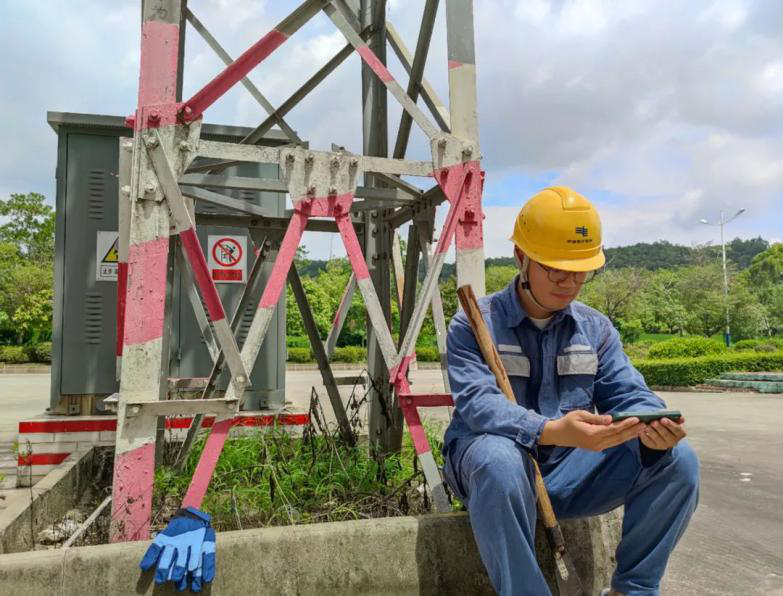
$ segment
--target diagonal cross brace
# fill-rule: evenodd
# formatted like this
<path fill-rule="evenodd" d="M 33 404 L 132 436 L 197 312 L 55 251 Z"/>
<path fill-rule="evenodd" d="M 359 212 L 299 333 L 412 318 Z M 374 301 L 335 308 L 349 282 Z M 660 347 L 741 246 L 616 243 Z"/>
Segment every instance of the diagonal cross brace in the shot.
<path fill-rule="evenodd" d="M 325 344 L 325 350 L 328 361 L 332 359 L 337 341 L 339 337 L 347 317 L 356 287 L 356 280 L 355 273 L 352 272 L 341 297 L 340 302 L 333 318 L 332 325 Z"/>
<path fill-rule="evenodd" d="M 273 29 L 249 48 L 199 91 L 183 104 L 180 113 L 184 121 L 188 122 L 200 117 L 206 109 L 221 97 L 235 84 L 246 76 L 255 67 L 272 53 L 309 20 L 320 11 L 327 0 L 306 0 Z"/>
<path fill-rule="evenodd" d="M 236 335 L 244 313 L 248 305 L 256 300 L 260 289 L 260 274 L 270 245 L 266 238 L 261 239 L 258 235 L 250 231 L 257 248 L 257 254 L 238 304 L 232 317 L 231 326 L 232 333 Z M 181 470 L 185 463 L 193 443 L 202 424 L 203 415 L 196 415 L 191 421 L 185 439 L 180 447 L 174 464 L 175 468 Z M 213 367 L 201 395 L 201 399 L 207 399 L 211 397 L 215 390 L 217 380 L 225 366 L 225 358 L 223 352 L 218 350 L 216 356 L 213 360 Z"/>
<path fill-rule="evenodd" d="M 234 336 L 228 324 L 223 306 L 215 285 L 211 278 L 201 246 L 197 236 L 194 223 L 178 185 L 176 176 L 161 144 L 157 130 L 152 129 L 145 134 L 145 144 L 158 180 L 166 198 L 173 219 L 175 232 L 179 234 L 183 248 L 197 284 L 206 304 L 208 313 L 215 332 L 214 336 L 224 354 L 232 375 L 232 385 L 235 391 L 233 397 L 241 398 L 249 382 L 247 370 L 243 365 Z"/>
<path fill-rule="evenodd" d="M 346 444 L 353 446 L 356 442 L 356 438 L 353 432 L 335 380 L 334 375 L 325 350 L 320 338 L 314 317 L 295 263 L 292 263 L 287 277 L 296 301 L 318 365 L 320 373 L 338 423 L 341 435 Z"/>
<path fill-rule="evenodd" d="M 353 28 L 340 11 L 331 4 L 324 7 L 324 11 L 349 42 L 356 50 L 363 60 L 382 82 L 403 108 L 413 119 L 429 139 L 435 138 L 440 132 L 394 78 L 386 67 Z"/>
<path fill-rule="evenodd" d="M 240 80 L 248 91 L 264 109 L 292 142 L 302 143 L 302 142 L 296 133 L 287 123 L 282 116 L 276 113 L 274 108 L 267 99 L 253 83 L 246 76 Z M 224 63 L 227 66 L 231 65 L 234 61 L 222 46 L 218 42 L 189 8 L 185 6 L 184 13 L 186 18 L 206 42 Z"/>

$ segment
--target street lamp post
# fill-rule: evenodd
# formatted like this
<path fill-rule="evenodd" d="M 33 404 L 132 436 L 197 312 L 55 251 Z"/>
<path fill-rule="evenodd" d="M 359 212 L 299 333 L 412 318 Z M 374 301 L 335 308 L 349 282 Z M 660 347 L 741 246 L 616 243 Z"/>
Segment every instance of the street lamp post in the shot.
<path fill-rule="evenodd" d="M 712 224 L 705 219 L 701 219 L 700 223 L 708 225 L 720 225 L 720 236 L 722 252 L 722 259 L 724 288 L 725 322 L 725 330 L 724 337 L 727 348 L 731 346 L 730 322 L 730 318 L 728 294 L 728 279 L 726 253 L 724 234 L 724 226 L 744 212 L 745 208 L 740 208 L 733 216 L 728 219 L 724 219 L 724 213 L 722 209 L 720 212 L 720 220 L 718 224 Z"/>

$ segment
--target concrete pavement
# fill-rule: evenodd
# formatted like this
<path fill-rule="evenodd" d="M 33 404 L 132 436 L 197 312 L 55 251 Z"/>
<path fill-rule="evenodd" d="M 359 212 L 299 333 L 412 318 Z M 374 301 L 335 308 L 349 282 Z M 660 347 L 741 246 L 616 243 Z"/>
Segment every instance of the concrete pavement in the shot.
<path fill-rule="evenodd" d="M 689 439 L 699 454 L 702 467 L 702 489 L 700 505 L 689 528 L 671 559 L 661 592 L 668 595 L 783 595 L 783 464 L 783 396 L 733 393 L 661 393 L 669 407 L 680 409 L 686 417 Z M 42 413 L 48 405 L 49 380 L 47 375 L 0 375 L 0 438 L 9 437 L 19 419 Z M 324 409 L 331 415 L 328 401 L 320 384 L 318 371 L 294 371 L 287 374 L 288 398 L 295 407 L 307 408 L 311 388 L 314 384 L 324 400 Z M 419 370 L 412 373 L 414 392 L 443 391 L 439 370 Z M 444 407 L 427 412 L 428 419 L 447 421 L 449 416 Z M 346 396 L 349 388 L 342 388 Z"/>
<path fill-rule="evenodd" d="M 14 445 L 18 436 L 18 421 L 42 414 L 49 405 L 50 375 L 46 374 L 0 374 L 0 489 L 16 487 L 17 457 L 14 452 Z M 0 508 L 4 504 L 0 498 Z"/>

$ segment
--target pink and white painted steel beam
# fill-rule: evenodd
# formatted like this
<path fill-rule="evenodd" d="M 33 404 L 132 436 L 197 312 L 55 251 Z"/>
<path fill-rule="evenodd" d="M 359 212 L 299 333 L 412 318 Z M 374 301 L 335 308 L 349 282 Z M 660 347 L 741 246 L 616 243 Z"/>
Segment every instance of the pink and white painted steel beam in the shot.
<path fill-rule="evenodd" d="M 232 87 L 241 80 L 254 68 L 278 48 L 292 35 L 311 18 L 320 11 L 326 0 L 306 0 L 293 12 L 268 33 L 242 54 L 211 81 L 189 99 L 183 103 L 181 110 L 182 119 L 187 122 L 199 118 L 205 110 L 221 97 Z"/>
<path fill-rule="evenodd" d="M 449 209 L 428 271 L 424 281 L 410 322 L 400 348 L 400 366 L 394 373 L 393 377 L 398 379 L 405 376 L 410 357 L 412 353 L 441 270 L 449 247 L 454 236 L 463 212 L 463 201 L 468 192 L 468 187 L 472 187 L 475 175 L 479 172 L 469 163 L 452 166 L 439 171 L 436 177 L 450 203 Z"/>
<path fill-rule="evenodd" d="M 440 513 L 451 512 L 451 506 L 445 491 L 443 480 L 434 458 L 416 407 L 416 404 L 410 394 L 410 390 L 407 380 L 403 377 L 398 379 L 394 387 L 398 390 L 399 405 L 409 430 L 413 444 L 432 495 L 436 511 Z M 439 403 L 436 405 L 447 405 Z"/>
<path fill-rule="evenodd" d="M 153 416 L 139 416 L 130 421 L 125 417 L 125 403 L 129 400 L 154 401 L 162 398 L 167 386 L 168 363 L 165 347 L 169 237 L 169 216 L 167 207 L 154 200 L 155 188 L 147 194 L 148 186 L 153 183 L 145 152 L 141 147 L 141 129 L 161 126 L 165 142 L 172 142 L 175 136 L 172 125 L 175 121 L 174 110 L 161 110 L 157 106 L 175 105 L 177 88 L 181 6 L 180 0 L 162 0 L 159 12 L 144 10 L 142 26 L 139 92 L 135 124 L 136 132 L 131 170 L 130 198 L 132 202 L 128 254 L 128 267 L 119 409 L 113 481 L 111 538 L 113 542 L 149 538 L 157 418 Z"/>
<path fill-rule="evenodd" d="M 395 366 L 397 359 L 396 348 L 373 283 L 357 237 L 350 219 L 346 214 L 336 220 L 350 262 L 356 277 L 357 285 L 363 297 L 372 326 L 375 331 L 377 341 L 387 367 L 391 369 Z"/>
<path fill-rule="evenodd" d="M 475 160 L 480 154 L 478 124 L 475 53 L 473 27 L 473 0 L 446 0 L 447 39 L 449 72 L 449 98 L 451 117 L 451 133 L 470 146 Z M 457 238 L 456 263 L 458 287 L 470 284 L 477 296 L 483 296 L 485 292 L 484 255 L 482 235 L 483 219 L 479 192 L 478 202 L 472 196 L 467 199 L 466 216 L 473 214 L 473 222 L 469 229 L 464 226 Z"/>

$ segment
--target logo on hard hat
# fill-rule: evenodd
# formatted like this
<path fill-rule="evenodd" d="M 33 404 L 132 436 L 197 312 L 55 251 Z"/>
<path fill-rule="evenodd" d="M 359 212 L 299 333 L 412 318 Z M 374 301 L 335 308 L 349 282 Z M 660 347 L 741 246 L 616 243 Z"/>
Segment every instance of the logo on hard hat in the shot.
<path fill-rule="evenodd" d="M 583 226 L 579 226 L 575 228 L 575 232 L 580 235 L 584 237 L 587 237 L 588 233 L 588 231 L 587 227 Z"/>

